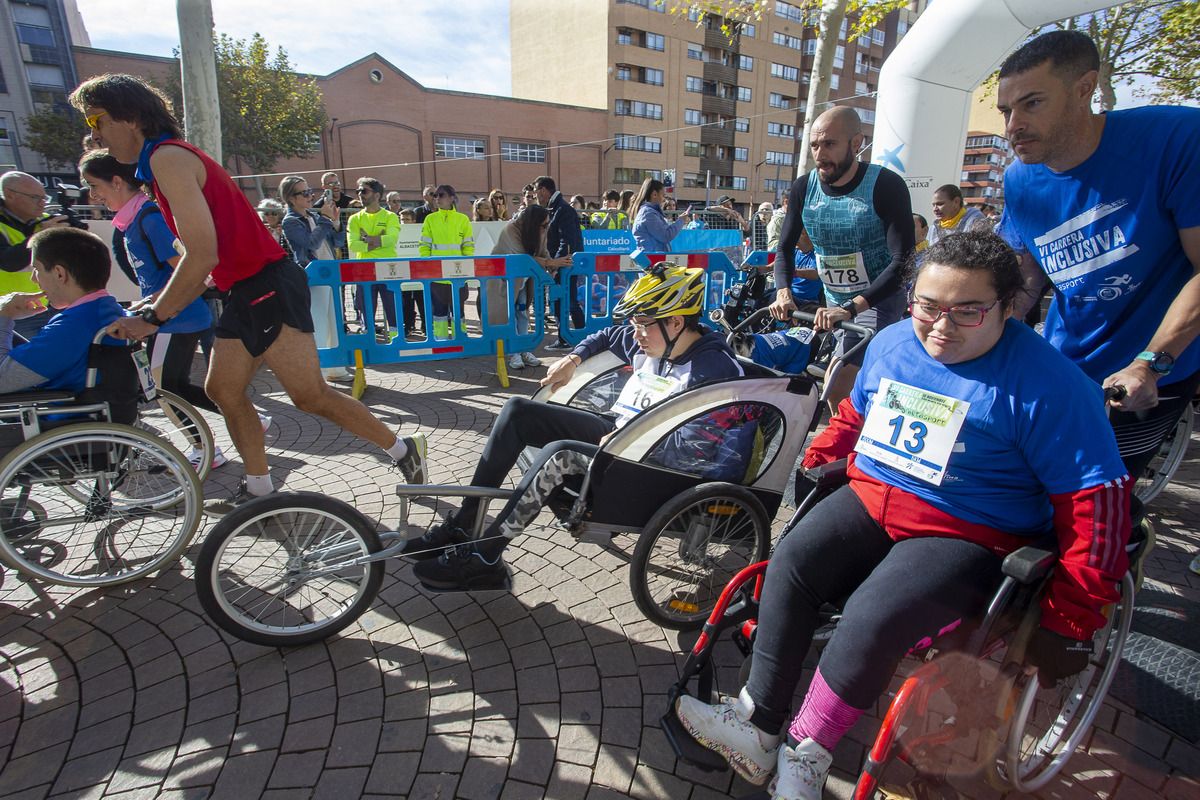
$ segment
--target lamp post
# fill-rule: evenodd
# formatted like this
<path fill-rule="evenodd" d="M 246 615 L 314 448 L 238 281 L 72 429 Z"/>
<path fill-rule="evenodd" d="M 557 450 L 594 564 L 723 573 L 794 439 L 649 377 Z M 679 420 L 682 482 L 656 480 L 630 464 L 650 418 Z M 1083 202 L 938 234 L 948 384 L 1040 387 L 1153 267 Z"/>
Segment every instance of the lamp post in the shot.
<path fill-rule="evenodd" d="M 754 200 L 757 189 L 757 182 L 759 179 L 759 169 L 767 160 L 765 157 L 764 159 L 753 166 L 755 186 L 751 190 L 751 198 L 750 205 L 751 209 L 755 209 L 755 200 Z"/>
<path fill-rule="evenodd" d="M 329 151 L 333 145 L 333 132 L 338 118 L 331 118 L 331 123 L 329 131 L 329 143 L 328 147 L 324 148 L 324 167 L 325 171 L 328 171 L 330 167 Z"/>

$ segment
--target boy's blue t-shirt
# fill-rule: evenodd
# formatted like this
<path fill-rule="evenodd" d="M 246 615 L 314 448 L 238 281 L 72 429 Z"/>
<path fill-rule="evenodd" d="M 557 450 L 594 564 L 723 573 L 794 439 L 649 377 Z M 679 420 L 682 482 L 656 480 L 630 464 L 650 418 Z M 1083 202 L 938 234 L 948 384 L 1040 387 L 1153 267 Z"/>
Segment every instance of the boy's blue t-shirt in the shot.
<path fill-rule="evenodd" d="M 15 346 L 8 355 L 24 367 L 45 377 L 46 381 L 34 388 L 80 392 L 86 388 L 86 375 L 89 349 L 93 339 L 100 330 L 125 314 L 113 296 L 106 295 L 64 310 L 56 315 L 27 343 Z M 105 343 L 124 344 L 120 340 L 105 338 Z"/>
<path fill-rule="evenodd" d="M 1101 141 L 1095 152 L 1078 167 L 1059 173 L 1041 165 L 1012 164 L 1005 172 L 1005 212 L 997 231 L 1020 252 L 1031 252 L 1056 287 L 1045 323 L 1045 337 L 1097 382 L 1128 366 L 1148 345 L 1167 309 L 1194 273 L 1177 231 L 1200 226 L 1200 109 L 1176 107 L 1147 107 L 1106 113 Z M 1200 338 L 1179 354 L 1173 371 L 1159 385 L 1181 380 L 1200 370 Z"/>
<path fill-rule="evenodd" d="M 152 211 L 146 212 L 144 206 L 124 233 L 127 254 L 138 278 L 139 286 L 142 296 L 147 297 L 161 290 L 175 271 L 167 264 L 168 260 L 179 255 L 175 248 L 175 235 L 166 224 L 161 212 Z M 206 330 L 212 326 L 212 314 L 203 300 L 198 297 L 158 330 L 162 333 L 191 333 Z"/>
<path fill-rule="evenodd" d="M 1102 484 L 1126 474 L 1104 407 L 1102 389 L 1030 328 L 1010 318 L 998 343 L 982 357 L 946 366 L 930 357 L 916 336 L 911 320 L 903 320 L 884 329 L 870 343 L 851 395 L 854 407 L 865 419 L 875 402 L 885 402 L 878 390 L 884 378 L 970 404 L 951 451 L 941 485 L 934 485 L 859 452 L 855 464 L 865 474 L 911 493 L 950 515 L 1019 535 L 1033 536 L 1048 530 L 1053 516 L 1048 494 L 1067 493 Z M 906 428 L 904 442 L 912 437 Z"/>

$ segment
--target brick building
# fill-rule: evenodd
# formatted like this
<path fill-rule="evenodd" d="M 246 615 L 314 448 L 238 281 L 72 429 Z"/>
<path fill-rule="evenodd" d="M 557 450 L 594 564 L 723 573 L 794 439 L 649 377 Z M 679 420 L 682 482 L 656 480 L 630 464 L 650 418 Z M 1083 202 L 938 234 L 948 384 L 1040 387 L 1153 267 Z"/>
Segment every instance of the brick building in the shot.
<path fill-rule="evenodd" d="M 971 130 L 967 137 L 959 186 L 966 204 L 977 206 L 989 204 L 1002 208 L 1004 203 L 1003 190 L 1003 180 L 1004 170 L 1014 157 L 1008 139 L 998 134 Z"/>
<path fill-rule="evenodd" d="M 307 159 L 280 159 L 274 172 L 305 175 L 312 183 L 323 171 L 338 171 L 345 191 L 352 191 L 356 178 L 370 174 L 413 205 L 420 202 L 423 185 L 448 183 L 456 188 L 464 212 L 467 199 L 499 187 L 510 197 L 538 175 L 551 174 L 564 192 L 595 198 L 603 191 L 601 165 L 604 146 L 604 111 L 576 106 L 426 88 L 375 53 L 327 75 L 313 77 L 323 95 L 330 124 L 321 136 L 320 150 Z M 75 60 L 80 80 L 108 71 L 161 78 L 179 66 L 175 59 L 76 47 Z M 235 176 L 246 170 L 232 157 L 226 165 Z M 244 178 L 241 186 L 257 200 L 253 182 Z M 263 179 L 267 188 L 278 186 L 279 177 Z"/>

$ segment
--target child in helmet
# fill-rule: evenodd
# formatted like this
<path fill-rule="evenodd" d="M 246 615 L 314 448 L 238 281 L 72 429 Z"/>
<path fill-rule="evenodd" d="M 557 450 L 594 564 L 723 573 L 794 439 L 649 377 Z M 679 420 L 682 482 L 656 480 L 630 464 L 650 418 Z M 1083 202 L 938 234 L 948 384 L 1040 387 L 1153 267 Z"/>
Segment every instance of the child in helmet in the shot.
<path fill-rule="evenodd" d="M 568 382 L 584 359 L 608 349 L 632 367 L 634 372 L 613 409 L 616 420 L 584 410 L 514 397 L 508 400 L 496 420 L 471 483 L 476 486 L 500 486 L 526 446 L 544 448 L 482 538 L 471 543 L 462 528 L 469 527 L 479 506 L 475 499 L 466 498 L 460 511 L 409 544 L 404 553 L 420 560 L 413 572 L 425 586 L 435 589 L 498 589 L 507 574 L 500 554 L 510 541 L 536 516 L 550 492 L 567 475 L 584 473 L 605 438 L 646 408 L 694 385 L 738 376 L 744 373 L 722 336 L 700 323 L 704 286 L 704 271 L 670 265 L 653 267 L 631 285 L 613 314 L 628 318 L 629 324 L 610 327 L 592 334 L 551 367 L 541 383 L 555 390 Z M 696 457 L 687 461 L 715 466 L 716 450 L 706 458 L 704 447 L 720 447 L 720 441 L 681 434 L 676 446 L 681 460 L 694 449 Z M 729 425 L 746 425 L 747 420 L 729 419 Z"/>

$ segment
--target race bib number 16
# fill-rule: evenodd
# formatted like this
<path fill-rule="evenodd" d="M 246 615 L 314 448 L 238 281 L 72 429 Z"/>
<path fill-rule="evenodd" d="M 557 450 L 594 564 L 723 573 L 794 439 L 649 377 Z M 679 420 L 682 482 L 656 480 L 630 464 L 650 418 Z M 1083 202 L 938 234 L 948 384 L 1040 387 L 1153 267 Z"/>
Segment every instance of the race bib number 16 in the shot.
<path fill-rule="evenodd" d="M 970 403 L 883 378 L 856 446 L 856 451 L 918 479 L 939 486 L 945 474 L 947 463 L 965 419 Z"/>

